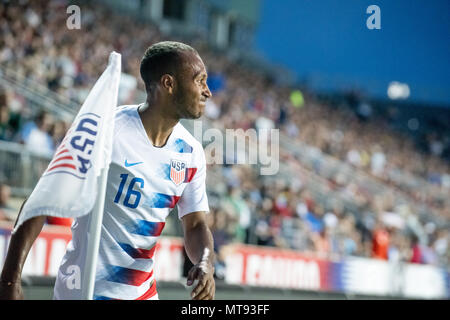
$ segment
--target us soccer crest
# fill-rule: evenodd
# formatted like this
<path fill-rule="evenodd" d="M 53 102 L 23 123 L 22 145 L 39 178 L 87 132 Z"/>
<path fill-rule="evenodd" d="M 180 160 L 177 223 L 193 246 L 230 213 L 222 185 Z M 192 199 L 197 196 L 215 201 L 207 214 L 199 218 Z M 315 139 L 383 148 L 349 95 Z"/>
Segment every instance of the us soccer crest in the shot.
<path fill-rule="evenodd" d="M 177 186 L 184 182 L 186 174 L 186 163 L 182 161 L 178 160 L 175 160 L 171 159 L 170 170 L 170 178 Z"/>

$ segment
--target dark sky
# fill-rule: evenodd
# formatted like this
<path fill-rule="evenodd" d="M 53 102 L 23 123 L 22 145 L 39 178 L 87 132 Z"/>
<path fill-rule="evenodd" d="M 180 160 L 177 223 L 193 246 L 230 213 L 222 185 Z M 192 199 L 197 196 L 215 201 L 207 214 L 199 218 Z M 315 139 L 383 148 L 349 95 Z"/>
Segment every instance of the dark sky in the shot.
<path fill-rule="evenodd" d="M 343 88 L 348 84 L 356 84 L 366 92 L 385 97 L 388 84 L 392 81 L 407 83 L 411 91 L 410 100 L 450 105 L 450 0 L 370 0 L 262 0 L 261 22 L 256 38 L 256 48 L 261 51 L 267 59 L 284 65 L 295 71 L 300 79 L 305 79 L 316 86 L 333 88 L 337 86 Z M 366 13 L 367 7 L 372 4 L 379 5 L 381 12 L 381 30 L 369 30 L 366 26 L 366 20 L 370 15 Z"/>

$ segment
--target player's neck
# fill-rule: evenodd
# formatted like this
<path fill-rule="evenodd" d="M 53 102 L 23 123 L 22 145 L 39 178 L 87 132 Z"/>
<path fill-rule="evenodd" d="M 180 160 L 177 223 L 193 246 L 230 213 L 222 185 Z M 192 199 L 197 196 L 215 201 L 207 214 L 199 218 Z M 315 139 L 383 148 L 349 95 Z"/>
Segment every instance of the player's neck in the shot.
<path fill-rule="evenodd" d="M 169 116 L 167 110 L 163 110 L 164 108 L 159 107 L 155 105 L 150 106 L 146 103 L 139 107 L 139 114 L 143 125 L 149 139 L 153 145 L 157 147 L 161 147 L 165 145 L 169 137 L 173 130 L 174 126 L 178 123 L 179 119 Z"/>

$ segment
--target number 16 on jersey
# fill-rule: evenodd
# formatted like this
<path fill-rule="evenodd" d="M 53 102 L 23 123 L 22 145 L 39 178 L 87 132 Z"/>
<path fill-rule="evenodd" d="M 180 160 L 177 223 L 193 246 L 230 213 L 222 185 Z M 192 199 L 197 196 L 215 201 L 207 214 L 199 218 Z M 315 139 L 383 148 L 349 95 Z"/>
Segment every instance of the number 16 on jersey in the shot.
<path fill-rule="evenodd" d="M 127 190 L 126 194 L 123 201 L 123 205 L 130 208 L 136 208 L 139 204 L 141 197 L 141 193 L 138 191 L 133 189 L 136 183 L 140 185 L 138 187 L 142 189 L 144 186 L 144 179 L 135 177 L 130 180 Z M 124 189 L 128 179 L 128 174 L 121 174 L 120 176 L 121 180 L 118 191 L 114 199 L 114 203 L 119 203 Z M 133 200 L 132 198 L 133 195 Z"/>

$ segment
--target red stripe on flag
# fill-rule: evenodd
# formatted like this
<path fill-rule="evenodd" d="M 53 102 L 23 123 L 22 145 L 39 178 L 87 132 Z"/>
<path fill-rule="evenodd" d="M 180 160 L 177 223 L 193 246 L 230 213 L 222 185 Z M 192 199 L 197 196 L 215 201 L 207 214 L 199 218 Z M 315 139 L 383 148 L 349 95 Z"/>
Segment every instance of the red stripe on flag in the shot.
<path fill-rule="evenodd" d="M 62 150 L 55 155 L 55 157 L 63 153 L 65 153 L 69 151 L 68 149 L 63 149 L 65 150 Z"/>
<path fill-rule="evenodd" d="M 62 164 L 56 165 L 48 169 L 47 172 L 49 172 L 57 168 L 64 167 L 70 168 L 76 170 L 76 167 L 72 164 L 68 164 L 64 163 Z"/>
<path fill-rule="evenodd" d="M 59 161 L 64 160 L 73 160 L 73 157 L 69 155 L 70 156 L 65 156 L 52 160 L 51 164 L 52 164 Z"/>

